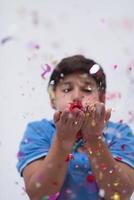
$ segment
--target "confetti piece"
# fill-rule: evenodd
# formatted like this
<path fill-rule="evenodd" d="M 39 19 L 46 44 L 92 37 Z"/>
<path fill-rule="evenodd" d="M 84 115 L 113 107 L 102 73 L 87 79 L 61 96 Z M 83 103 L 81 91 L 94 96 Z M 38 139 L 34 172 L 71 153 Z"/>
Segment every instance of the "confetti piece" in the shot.
<path fill-rule="evenodd" d="M 17 158 L 19 159 L 25 156 L 26 155 L 22 152 L 20 150 L 17 154 Z"/>
<path fill-rule="evenodd" d="M 60 77 L 62 77 L 63 79 L 64 75 L 63 72 L 62 74 L 61 72 Z"/>
<path fill-rule="evenodd" d="M 36 50 L 40 49 L 39 43 L 38 45 L 36 42 L 31 41 L 30 43 L 29 41 L 28 48 L 30 50 Z"/>
<path fill-rule="evenodd" d="M 125 146 L 127 145 L 123 144 L 122 143 L 121 148 L 124 152 L 125 149 Z"/>
<path fill-rule="evenodd" d="M 53 81 L 52 79 L 50 82 L 50 85 L 54 85 L 55 83 L 54 79 Z"/>
<path fill-rule="evenodd" d="M 119 182 L 116 182 L 113 184 L 115 187 L 119 185 Z"/>
<path fill-rule="evenodd" d="M 41 183 L 37 182 L 35 184 L 36 188 L 40 188 L 41 187 Z"/>
<path fill-rule="evenodd" d="M 123 159 L 120 157 L 118 155 L 115 159 L 119 161 L 121 161 Z"/>
<path fill-rule="evenodd" d="M 68 154 L 68 155 L 65 161 L 68 162 L 73 159 L 74 161 L 74 156 L 72 154 Z"/>
<path fill-rule="evenodd" d="M 46 69 L 43 68 L 44 71 L 41 75 L 42 78 L 45 79 L 46 72 L 47 73 L 51 71 L 51 66 L 47 64 L 45 64 L 46 68 Z"/>
<path fill-rule="evenodd" d="M 49 196 L 49 200 L 56 200 L 60 193 L 58 192 Z"/>
<path fill-rule="evenodd" d="M 114 170 L 112 169 L 108 172 L 111 174 L 112 174 Z"/>
<path fill-rule="evenodd" d="M 122 95 L 121 94 L 120 92 L 110 92 L 112 93 L 108 92 L 107 91 L 106 98 L 108 100 L 113 100 L 120 99 Z"/>
<path fill-rule="evenodd" d="M 113 196 L 113 200 L 120 200 L 120 196 L 118 192 L 115 192 Z"/>
<path fill-rule="evenodd" d="M 49 200 L 49 196 L 45 196 L 40 200 Z"/>
<path fill-rule="evenodd" d="M 95 176 L 91 174 L 86 177 L 87 182 L 92 183 L 95 181 Z"/>
<path fill-rule="evenodd" d="M 97 64 L 94 64 L 89 71 L 90 74 L 94 74 L 98 72 L 100 68 L 101 67 Z"/>
<path fill-rule="evenodd" d="M 115 69 L 119 66 L 116 64 L 113 65 L 114 69 Z"/>
<path fill-rule="evenodd" d="M 127 136 L 132 136 L 133 135 L 132 132 L 128 132 Z"/>
<path fill-rule="evenodd" d="M 13 37 L 9 36 L 6 37 L 1 40 L 1 44 L 3 45 L 13 39 Z"/>
<path fill-rule="evenodd" d="M 123 123 L 123 119 L 121 119 L 120 118 L 119 123 Z"/>
<path fill-rule="evenodd" d="M 105 195 L 105 190 L 104 189 L 100 189 L 99 192 L 99 196 L 103 198 Z"/>
<path fill-rule="evenodd" d="M 73 193 L 72 192 L 70 189 L 66 189 L 66 193 L 69 194 Z"/>

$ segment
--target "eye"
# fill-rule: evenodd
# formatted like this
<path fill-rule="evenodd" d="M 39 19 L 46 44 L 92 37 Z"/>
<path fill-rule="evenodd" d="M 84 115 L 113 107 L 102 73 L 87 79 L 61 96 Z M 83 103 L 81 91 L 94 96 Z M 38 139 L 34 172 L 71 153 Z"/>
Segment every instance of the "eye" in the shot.
<path fill-rule="evenodd" d="M 68 88 L 61 90 L 65 93 L 67 93 L 72 89 L 69 88 Z"/>
<path fill-rule="evenodd" d="M 84 89 L 84 91 L 88 93 L 92 93 L 93 91 L 93 89 L 89 87 L 89 88 Z"/>

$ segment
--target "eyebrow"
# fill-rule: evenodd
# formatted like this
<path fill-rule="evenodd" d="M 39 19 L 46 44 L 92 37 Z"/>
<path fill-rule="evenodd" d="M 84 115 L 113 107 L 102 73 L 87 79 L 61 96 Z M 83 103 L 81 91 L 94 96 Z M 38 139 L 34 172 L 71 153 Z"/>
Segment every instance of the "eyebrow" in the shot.
<path fill-rule="evenodd" d="M 70 81 L 64 81 L 60 83 L 59 86 L 70 85 L 72 85 L 74 83 Z M 81 82 L 85 84 L 83 85 L 93 85 L 93 82 L 86 80 L 87 81 L 83 81 Z"/>

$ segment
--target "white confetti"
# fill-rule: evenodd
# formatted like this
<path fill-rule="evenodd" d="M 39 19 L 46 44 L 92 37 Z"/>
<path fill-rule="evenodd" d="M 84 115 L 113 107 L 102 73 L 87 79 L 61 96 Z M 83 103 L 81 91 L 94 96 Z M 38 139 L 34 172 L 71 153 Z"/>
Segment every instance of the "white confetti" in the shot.
<path fill-rule="evenodd" d="M 98 72 L 100 68 L 101 67 L 97 64 L 94 64 L 89 71 L 90 74 L 94 74 Z"/>

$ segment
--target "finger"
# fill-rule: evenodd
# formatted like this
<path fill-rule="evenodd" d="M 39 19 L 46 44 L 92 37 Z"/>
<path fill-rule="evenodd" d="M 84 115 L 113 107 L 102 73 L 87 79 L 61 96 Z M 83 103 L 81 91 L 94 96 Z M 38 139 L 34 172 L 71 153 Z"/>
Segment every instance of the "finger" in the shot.
<path fill-rule="evenodd" d="M 69 117 L 69 112 L 70 111 L 66 110 L 62 112 L 61 117 L 61 121 L 64 123 L 66 123 Z"/>
<path fill-rule="evenodd" d="M 57 123 L 59 121 L 61 113 L 62 112 L 58 111 L 54 113 L 54 122 Z"/>
<path fill-rule="evenodd" d="M 79 124 L 79 120 L 80 114 L 82 111 L 77 108 L 74 110 L 73 109 L 72 116 L 73 116 L 72 119 L 69 120 L 69 121 L 72 126 L 77 125 Z"/>
<path fill-rule="evenodd" d="M 106 122 L 110 119 L 111 115 L 112 108 L 111 110 L 111 108 L 106 110 L 105 119 Z"/>

